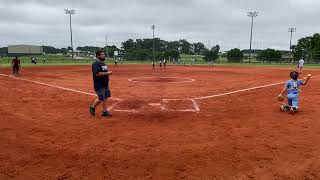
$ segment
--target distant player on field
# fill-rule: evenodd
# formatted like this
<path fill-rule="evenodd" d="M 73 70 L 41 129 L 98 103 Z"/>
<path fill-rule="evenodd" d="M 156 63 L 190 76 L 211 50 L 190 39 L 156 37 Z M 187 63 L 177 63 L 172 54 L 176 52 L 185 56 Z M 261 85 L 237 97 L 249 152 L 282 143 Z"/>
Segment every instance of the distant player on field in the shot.
<path fill-rule="evenodd" d="M 299 74 L 302 74 L 302 70 L 304 66 L 305 61 L 301 58 L 298 63 L 298 68 L 297 66 Z"/>
<path fill-rule="evenodd" d="M 115 58 L 114 61 L 114 66 L 117 67 L 118 67 L 118 58 Z"/>
<path fill-rule="evenodd" d="M 94 85 L 94 89 L 98 95 L 98 99 L 96 99 L 94 103 L 89 109 L 91 115 L 95 116 L 95 111 L 97 106 L 102 103 L 103 109 L 102 117 L 103 116 L 111 116 L 111 113 L 108 111 L 107 106 L 107 99 L 111 97 L 111 93 L 109 87 L 109 77 L 112 73 L 112 71 L 109 71 L 108 67 L 105 63 L 105 53 L 102 51 L 97 51 L 96 54 L 96 60 L 92 65 L 92 70 Z"/>
<path fill-rule="evenodd" d="M 164 69 L 166 69 L 166 59 L 164 57 L 163 61 Z"/>
<path fill-rule="evenodd" d="M 212 60 L 210 60 L 208 65 L 210 66 L 208 67 L 214 67 L 214 64 Z"/>
<path fill-rule="evenodd" d="M 294 71 L 290 73 L 291 80 L 288 80 L 286 83 L 284 88 L 281 93 L 278 97 L 278 100 L 282 101 L 284 98 L 283 99 L 283 94 L 287 91 L 288 104 L 282 104 L 281 106 L 281 110 L 284 111 L 290 111 L 293 113 L 297 112 L 299 107 L 299 102 L 300 86 L 303 85 L 307 85 L 308 82 L 311 77 L 311 75 L 310 73 L 306 79 L 307 80 L 298 80 L 299 76 L 299 73 L 296 71 Z"/>
<path fill-rule="evenodd" d="M 160 69 L 162 69 L 162 60 L 160 58 L 159 63 Z"/>
<path fill-rule="evenodd" d="M 21 63 L 17 56 L 12 60 L 12 61 L 11 65 L 13 70 L 13 74 L 15 75 L 19 75 L 19 71 L 21 67 Z"/>

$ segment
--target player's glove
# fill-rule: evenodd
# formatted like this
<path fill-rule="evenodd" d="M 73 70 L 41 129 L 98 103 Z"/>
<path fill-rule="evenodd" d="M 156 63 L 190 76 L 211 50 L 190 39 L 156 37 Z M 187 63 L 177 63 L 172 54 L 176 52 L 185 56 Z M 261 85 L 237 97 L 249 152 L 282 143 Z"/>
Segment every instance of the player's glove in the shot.
<path fill-rule="evenodd" d="M 311 73 L 310 75 L 309 73 L 307 76 L 308 79 L 312 77 Z"/>
<path fill-rule="evenodd" d="M 281 102 L 284 101 L 284 98 L 282 94 L 280 94 L 279 96 L 278 94 L 277 100 Z"/>

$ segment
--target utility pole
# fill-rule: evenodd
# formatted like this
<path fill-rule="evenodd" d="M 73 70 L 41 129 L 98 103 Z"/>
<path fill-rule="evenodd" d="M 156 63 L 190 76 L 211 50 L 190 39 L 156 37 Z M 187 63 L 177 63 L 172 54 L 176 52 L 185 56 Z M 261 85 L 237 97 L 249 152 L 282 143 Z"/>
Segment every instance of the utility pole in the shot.
<path fill-rule="evenodd" d="M 108 36 L 106 34 L 106 45 L 105 49 L 106 53 L 106 58 L 108 58 Z"/>
<path fill-rule="evenodd" d="M 155 68 L 155 27 L 157 26 L 153 25 L 151 27 L 153 31 L 153 68 Z"/>
<path fill-rule="evenodd" d="M 296 28 L 289 28 L 288 31 L 290 34 L 290 45 L 289 49 L 292 62 L 293 60 L 293 55 L 292 42 L 293 32 L 296 32 Z"/>
<path fill-rule="evenodd" d="M 73 16 L 75 14 L 75 10 L 71 9 L 72 10 L 66 9 L 65 8 L 65 12 L 68 16 L 69 14 L 70 22 L 70 30 L 71 42 L 72 56 L 72 60 L 74 57 L 74 53 L 73 42 L 72 27 L 72 14 Z"/>
<path fill-rule="evenodd" d="M 251 18 L 251 29 L 250 44 L 250 51 L 249 62 L 250 62 L 252 55 L 252 46 L 253 32 L 253 28 L 254 18 L 258 16 L 258 12 L 254 11 L 255 12 L 249 12 L 248 11 L 247 16 Z"/>
<path fill-rule="evenodd" d="M 308 62 L 309 64 L 312 60 L 312 42 L 310 38 L 309 45 L 309 56 L 310 56 L 308 60 Z"/>

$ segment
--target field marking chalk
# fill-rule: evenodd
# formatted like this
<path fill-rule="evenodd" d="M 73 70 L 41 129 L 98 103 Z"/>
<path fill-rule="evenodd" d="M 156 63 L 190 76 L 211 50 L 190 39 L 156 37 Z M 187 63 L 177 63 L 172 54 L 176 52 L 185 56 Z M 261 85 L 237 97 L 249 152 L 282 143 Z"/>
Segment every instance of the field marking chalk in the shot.
<path fill-rule="evenodd" d="M 243 92 L 259 89 L 260 89 L 268 87 L 276 86 L 278 85 L 285 84 L 285 82 L 280 82 L 276 83 L 265 85 L 249 88 L 233 91 L 225 93 L 213 95 L 207 96 L 202 97 L 194 98 L 194 100 L 198 100 L 209 99 L 211 98 L 224 96 L 238 93 Z M 320 77 L 320 75 L 316 75 L 316 76 L 311 77 L 314 78 Z"/>
<path fill-rule="evenodd" d="M 162 99 L 161 108 L 162 111 L 177 112 L 200 112 L 200 108 L 198 104 L 195 99 Z M 168 102 L 171 101 L 180 101 L 182 100 L 188 100 L 192 102 L 192 105 L 194 109 L 186 109 L 174 110 L 170 110 L 167 105 Z"/>
<path fill-rule="evenodd" d="M 10 78 L 19 80 L 33 83 L 38 84 L 45 86 L 51 87 L 67 91 L 74 92 L 87 95 L 93 96 L 97 96 L 96 94 L 82 91 L 69 88 L 59 86 L 50 84 L 37 81 L 30 80 L 26 79 L 13 76 L 2 74 L 0 74 L 2 76 Z M 112 100 L 121 101 L 121 99 L 115 98 L 109 98 Z"/>
<path fill-rule="evenodd" d="M 154 83 L 168 83 L 175 84 L 184 83 L 188 83 L 195 82 L 196 80 L 191 78 L 187 78 L 175 77 L 139 77 L 135 78 L 131 78 L 127 80 L 130 82 L 137 83 L 145 84 Z M 152 82 L 140 81 L 136 81 L 138 80 L 147 79 L 151 79 L 151 78 L 168 79 L 179 79 L 183 81 L 171 82 Z"/>
<path fill-rule="evenodd" d="M 235 94 L 238 93 L 243 92 L 270 87 L 280 85 L 286 83 L 284 82 L 279 82 L 277 83 L 276 83 L 265 85 L 248 88 L 219 94 L 201 97 L 190 99 L 162 99 L 161 104 L 160 102 L 160 107 L 162 111 L 179 112 L 200 112 L 200 108 L 197 102 L 197 100 L 209 99 L 211 98 L 218 97 Z M 29 82 L 59 89 L 82 94 L 93 96 L 98 96 L 95 94 L 91 93 L 64 87 L 59 86 L 41 82 L 37 81 L 30 80 L 13 76 L 11 75 L 1 74 L 0 72 L 0 76 L 2 76 L 6 77 L 23 81 Z M 167 104 L 170 101 L 178 101 L 180 100 L 188 100 L 192 101 L 192 104 L 194 109 L 174 110 L 169 110 Z M 118 110 L 114 109 L 115 106 L 119 104 L 122 100 L 117 98 L 109 98 L 112 100 L 118 101 L 110 106 L 108 110 L 116 111 L 117 112 L 122 112 L 137 113 L 140 111 L 132 110 Z M 312 76 L 312 80 L 314 78 L 320 77 L 320 75 L 315 75 L 317 76 Z"/>
<path fill-rule="evenodd" d="M 196 112 L 200 112 L 200 108 L 196 100 L 195 99 L 191 99 L 191 100 L 193 103 L 193 107 L 195 108 Z"/>

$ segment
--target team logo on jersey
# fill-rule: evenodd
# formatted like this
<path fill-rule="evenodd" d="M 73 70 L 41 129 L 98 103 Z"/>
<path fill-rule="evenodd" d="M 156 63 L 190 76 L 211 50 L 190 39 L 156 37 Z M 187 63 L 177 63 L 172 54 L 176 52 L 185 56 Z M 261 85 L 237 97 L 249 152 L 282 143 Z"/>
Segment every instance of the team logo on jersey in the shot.
<path fill-rule="evenodd" d="M 102 66 L 102 70 L 104 71 L 108 71 L 108 67 L 106 66 Z"/>
<path fill-rule="evenodd" d="M 293 89 L 298 89 L 298 84 L 295 80 L 293 83 Z"/>

